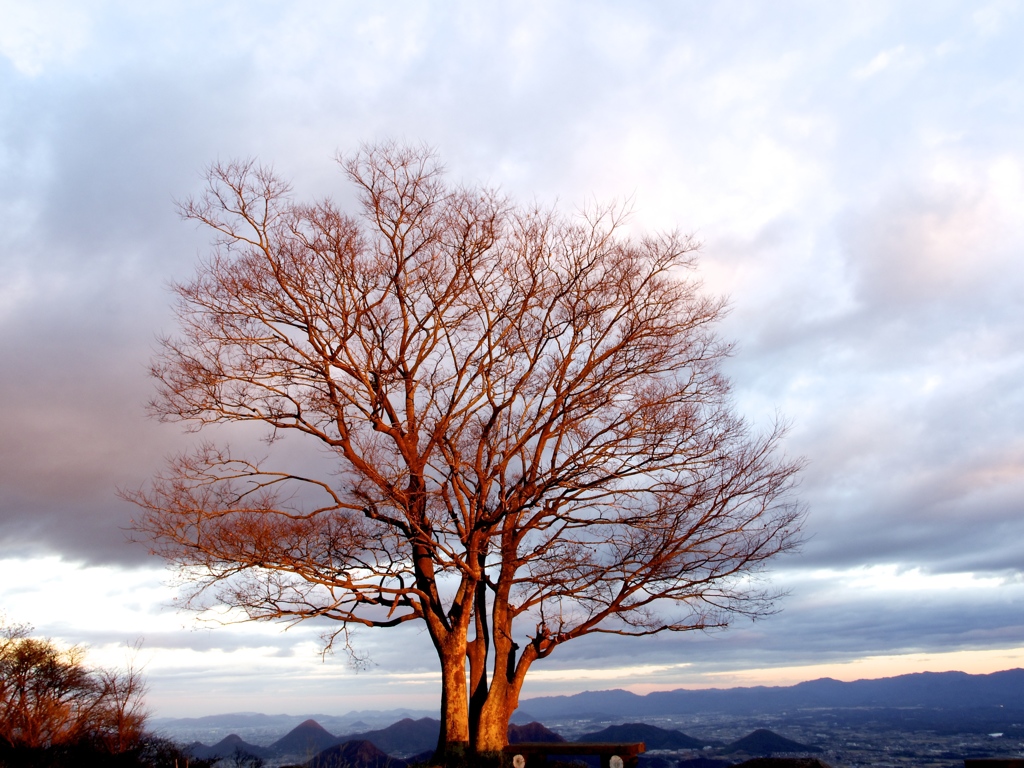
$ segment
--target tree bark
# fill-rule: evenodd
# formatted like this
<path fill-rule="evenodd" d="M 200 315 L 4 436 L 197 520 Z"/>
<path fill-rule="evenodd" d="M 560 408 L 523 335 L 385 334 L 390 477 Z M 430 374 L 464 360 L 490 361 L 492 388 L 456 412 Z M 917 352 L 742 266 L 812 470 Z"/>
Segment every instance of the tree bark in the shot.
<path fill-rule="evenodd" d="M 495 643 L 495 649 L 502 647 L 503 655 L 497 654 L 496 668 L 486 700 L 480 710 L 474 736 L 474 748 L 477 755 L 496 758 L 507 743 L 510 718 L 518 706 L 520 691 L 528 670 L 536 656 L 536 647 L 532 644 L 527 646 L 517 660 L 515 656 L 518 646 L 509 639 L 506 643 Z"/>
<path fill-rule="evenodd" d="M 442 697 L 441 726 L 435 759 L 440 760 L 446 764 L 458 764 L 470 752 L 469 704 L 465 664 L 465 647 L 463 643 L 461 655 L 447 647 L 441 657 L 442 673 Z"/>

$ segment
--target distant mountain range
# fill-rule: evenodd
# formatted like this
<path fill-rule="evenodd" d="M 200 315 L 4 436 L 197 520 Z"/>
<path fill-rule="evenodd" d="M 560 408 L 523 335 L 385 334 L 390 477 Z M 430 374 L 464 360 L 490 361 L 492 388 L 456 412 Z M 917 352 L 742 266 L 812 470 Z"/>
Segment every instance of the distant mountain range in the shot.
<path fill-rule="evenodd" d="M 919 707 L 947 710 L 967 710 L 996 707 L 1024 711 L 1024 669 L 1014 669 L 985 675 L 972 675 L 960 672 L 918 673 L 880 679 L 843 682 L 827 678 L 802 683 L 787 687 L 761 687 L 697 690 L 682 689 L 638 695 L 622 690 L 586 692 L 570 696 L 541 697 L 523 700 L 515 716 L 515 722 L 586 716 L 627 717 L 708 713 L 749 714 L 812 708 L 852 708 L 869 707 L 898 708 Z"/>
<path fill-rule="evenodd" d="M 310 768 L 331 768 L 340 764 L 352 768 L 401 768 L 428 760 L 436 744 L 440 727 L 439 720 L 424 718 L 419 720 L 405 719 L 387 728 L 349 736 L 334 736 L 313 720 L 306 720 L 267 747 L 250 744 L 233 733 L 211 747 L 197 742 L 185 747 L 194 757 L 212 759 L 253 757 L 288 759 Z M 759 729 L 729 745 L 692 737 L 677 730 L 670 730 L 643 723 L 628 723 L 585 734 L 576 739 L 576 743 L 644 742 L 648 750 L 702 750 L 717 748 L 715 755 L 760 755 L 820 752 L 819 748 L 798 743 L 765 729 Z M 510 742 L 565 742 L 561 736 L 537 722 L 522 726 L 510 725 Z M 653 768 L 669 764 L 662 758 L 641 758 L 641 764 Z M 587 764 L 596 764 L 596 758 L 591 758 Z"/>
<path fill-rule="evenodd" d="M 394 758 L 408 757 L 433 751 L 437 744 L 440 728 L 440 721 L 429 718 L 416 719 L 406 718 L 383 729 L 348 735 L 333 735 L 313 719 L 307 719 L 266 747 L 248 743 L 236 734 L 229 735 L 210 747 L 195 741 L 185 748 L 197 758 L 222 758 L 240 754 L 264 758 L 286 756 L 306 760 L 330 750 L 330 754 L 321 760 L 354 760 L 357 753 L 363 761 L 373 762 L 377 753 Z M 357 743 L 363 745 L 342 750 L 338 748 Z"/>
<path fill-rule="evenodd" d="M 584 743 L 619 742 L 623 743 L 644 742 L 647 750 L 663 750 L 667 751 L 717 749 L 717 754 L 730 755 L 740 753 L 752 755 L 766 755 L 780 753 L 813 753 L 822 752 L 819 747 L 800 743 L 786 738 L 766 729 L 758 729 L 737 741 L 724 745 L 717 741 L 693 737 L 676 729 L 665 729 L 645 723 L 628 723 L 620 725 L 610 726 L 600 731 L 584 734 L 574 741 Z"/>
<path fill-rule="evenodd" d="M 641 696 L 623 690 L 589 691 L 571 696 L 542 697 L 523 700 L 513 719 L 513 723 L 544 722 L 559 718 L 604 716 L 611 720 L 663 715 L 719 713 L 741 715 L 813 708 L 924 708 L 962 712 L 999 708 L 1024 711 L 1024 670 L 1014 669 L 985 675 L 970 675 L 962 672 L 918 673 L 880 679 L 843 682 L 826 678 L 786 687 L 760 687 L 656 692 Z M 438 716 L 436 711 L 398 709 L 386 711 L 356 710 L 345 715 L 269 715 L 249 712 L 190 718 L 154 718 L 150 724 L 156 732 L 181 742 L 199 740 L 216 741 L 233 732 L 251 742 L 267 744 L 306 720 L 313 720 L 332 734 L 364 734 L 377 729 L 382 730 L 400 720 Z"/>
<path fill-rule="evenodd" d="M 730 745 L 722 745 L 639 722 L 644 717 L 718 713 L 732 715 L 780 714 L 823 709 L 842 710 L 845 718 L 876 717 L 880 711 L 888 721 L 931 728 L 941 727 L 944 717 L 960 732 L 967 730 L 1003 730 L 1002 720 L 1020 722 L 1024 714 L 1024 670 L 1014 669 L 982 676 L 956 672 L 915 674 L 845 683 L 827 678 L 787 687 L 764 687 L 658 692 L 640 696 L 621 690 L 586 692 L 571 696 L 525 699 L 510 729 L 510 741 L 556 741 L 562 737 L 535 721 L 588 718 L 632 721 L 580 736 L 577 741 L 645 741 L 649 750 L 697 749 L 711 745 L 719 758 L 733 753 L 760 754 L 816 751 L 815 747 L 791 742 L 769 731 L 759 730 Z M 165 718 L 153 722 L 169 739 L 184 731 L 218 734 L 216 743 L 208 748 L 201 740 L 176 738 L 198 757 L 230 757 L 237 753 L 265 757 L 300 756 L 304 762 L 328 749 L 335 758 L 375 765 L 382 754 L 392 757 L 394 768 L 402 758 L 419 757 L 435 748 L 440 726 L 437 718 L 408 716 L 411 710 L 394 710 L 388 713 L 364 711 L 340 717 L 319 716 L 303 718 L 246 713 L 176 720 Z M 260 735 L 253 744 L 253 737 L 238 735 L 245 729 Z M 389 722 L 384 728 L 367 728 L 371 723 Z M 226 726 L 239 731 L 224 735 Z"/>
<path fill-rule="evenodd" d="M 351 711 L 344 715 L 332 715 L 317 713 L 296 715 L 243 712 L 184 718 L 161 717 L 152 719 L 149 724 L 153 730 L 177 741 L 191 741 L 197 739 L 216 740 L 232 732 L 259 743 L 267 744 L 307 720 L 313 720 L 332 733 L 355 733 L 385 727 L 405 718 L 438 717 L 438 710 L 420 710 L 400 708 L 389 710 L 361 710 Z"/>

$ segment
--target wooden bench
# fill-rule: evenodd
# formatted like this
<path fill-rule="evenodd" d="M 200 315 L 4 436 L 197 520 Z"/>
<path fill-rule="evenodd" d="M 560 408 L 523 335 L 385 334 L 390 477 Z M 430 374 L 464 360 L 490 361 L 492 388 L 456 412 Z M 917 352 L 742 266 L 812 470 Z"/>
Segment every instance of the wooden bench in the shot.
<path fill-rule="evenodd" d="M 528 742 L 508 745 L 503 749 L 505 758 L 504 764 L 510 768 L 542 768 L 546 763 L 549 756 L 570 757 L 596 755 L 600 757 L 601 768 L 636 768 L 639 754 L 645 752 L 644 742 L 632 743 L 543 742 Z"/>

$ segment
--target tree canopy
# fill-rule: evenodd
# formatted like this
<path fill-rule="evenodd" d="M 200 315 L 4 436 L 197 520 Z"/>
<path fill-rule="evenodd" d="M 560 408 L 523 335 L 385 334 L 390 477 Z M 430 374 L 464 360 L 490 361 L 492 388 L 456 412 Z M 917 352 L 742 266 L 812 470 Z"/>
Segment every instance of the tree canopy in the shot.
<path fill-rule="evenodd" d="M 497 191 L 450 183 L 432 151 L 385 142 L 339 160 L 359 199 L 351 216 L 330 201 L 296 202 L 287 183 L 255 160 L 213 165 L 204 196 L 184 202 L 181 212 L 214 232 L 216 245 L 192 279 L 176 286 L 180 332 L 165 339 L 151 370 L 160 385 L 151 409 L 161 418 L 191 426 L 256 423 L 271 443 L 290 433 L 316 444 L 331 460 L 330 472 L 304 472 L 245 454 L 208 442 L 173 460 L 148 488 L 128 495 L 145 509 L 136 528 L 205 595 L 240 609 L 251 619 L 334 619 L 343 641 L 352 626 L 385 627 L 423 621 L 442 668 L 442 751 L 500 750 L 527 671 L 565 642 L 592 633 L 635 635 L 722 627 L 736 614 L 757 616 L 770 609 L 772 595 L 750 579 L 768 559 L 797 545 L 802 511 L 791 493 L 799 463 L 780 454 L 780 428 L 756 435 L 734 411 L 721 365 L 730 350 L 714 333 L 725 303 L 703 293 L 696 277 L 696 244 L 678 233 L 627 236 L 614 206 L 575 216 L 515 202 Z"/>

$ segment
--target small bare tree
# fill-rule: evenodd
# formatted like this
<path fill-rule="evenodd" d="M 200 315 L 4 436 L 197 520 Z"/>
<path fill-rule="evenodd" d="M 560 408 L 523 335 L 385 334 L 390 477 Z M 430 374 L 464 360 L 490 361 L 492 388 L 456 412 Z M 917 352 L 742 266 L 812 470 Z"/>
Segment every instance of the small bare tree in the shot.
<path fill-rule="evenodd" d="M 249 753 L 240 747 L 236 747 L 232 754 L 218 762 L 217 765 L 223 768 L 262 768 L 265 764 L 265 760 L 259 756 Z"/>
<path fill-rule="evenodd" d="M 49 639 L 31 638 L 29 628 L 23 625 L 7 625 L 0 619 L 0 738 L 10 745 L 31 750 L 44 750 L 56 746 L 90 744 L 107 754 L 120 754 L 137 747 L 143 739 L 146 714 L 142 703 L 145 687 L 141 672 L 132 664 L 120 671 L 87 666 L 85 650 L 80 646 L 62 648 Z"/>
<path fill-rule="evenodd" d="M 385 627 L 423 621 L 439 658 L 442 677 L 442 755 L 500 751 L 528 669 L 569 640 L 593 633 L 635 635 L 724 627 L 732 614 L 756 616 L 769 610 L 772 597 L 749 579 L 768 559 L 796 545 L 801 514 L 790 493 L 797 464 L 778 455 L 779 428 L 759 437 L 732 413 L 721 362 L 730 350 L 713 333 L 724 303 L 704 295 L 694 277 L 695 244 L 679 234 L 626 238 L 613 208 L 575 218 L 517 205 L 494 191 L 450 185 L 431 151 L 383 143 L 340 162 L 359 195 L 359 215 L 348 217 L 327 200 L 306 204 L 293 201 L 287 184 L 254 161 L 214 165 L 206 194 L 182 205 L 183 214 L 216 232 L 216 248 L 191 281 L 177 285 L 180 336 L 165 339 L 151 370 L 161 386 L 152 407 L 160 418 L 192 425 L 256 422 L 267 427 L 270 440 L 295 433 L 321 446 L 332 459 L 333 473 L 305 474 L 208 444 L 175 459 L 148 489 L 126 495 L 145 509 L 136 528 L 204 594 L 242 610 L 250 619 L 334 619 L 343 640 L 352 626 Z"/>
<path fill-rule="evenodd" d="M 141 647 L 141 640 L 131 647 L 132 654 L 125 667 L 113 669 L 99 669 L 94 671 L 99 695 L 99 704 L 97 708 L 97 721 L 102 726 L 98 729 L 108 751 L 118 754 L 137 747 L 146 735 L 145 726 L 150 713 L 145 706 L 144 699 L 148 687 L 137 661 L 137 655 Z"/>

